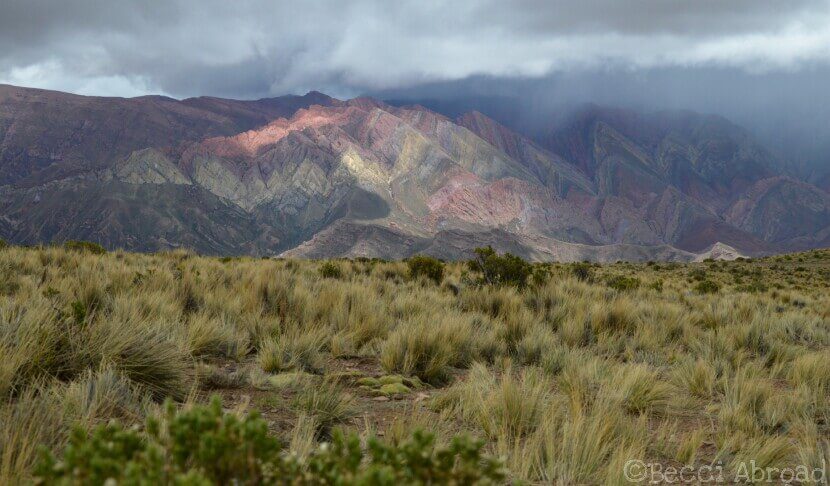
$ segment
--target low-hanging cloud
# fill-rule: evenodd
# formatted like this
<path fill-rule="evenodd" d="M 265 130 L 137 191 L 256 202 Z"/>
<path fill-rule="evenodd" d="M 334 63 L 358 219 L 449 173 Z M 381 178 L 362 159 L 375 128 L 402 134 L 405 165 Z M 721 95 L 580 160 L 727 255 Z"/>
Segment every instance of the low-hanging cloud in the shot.
<path fill-rule="evenodd" d="M 250 98 L 319 89 L 340 96 L 481 76 L 538 78 L 560 73 L 611 68 L 631 71 L 677 67 L 690 68 L 730 67 L 749 71 L 790 71 L 830 61 L 830 3 L 826 0 L 735 0 L 713 1 L 656 0 L 595 0 L 519 0 L 511 3 L 496 0 L 416 1 L 262 1 L 176 0 L 136 2 L 124 0 L 5 0 L 0 7 L 0 81 L 92 94 L 130 95 L 160 93 L 176 96 L 211 95 Z"/>

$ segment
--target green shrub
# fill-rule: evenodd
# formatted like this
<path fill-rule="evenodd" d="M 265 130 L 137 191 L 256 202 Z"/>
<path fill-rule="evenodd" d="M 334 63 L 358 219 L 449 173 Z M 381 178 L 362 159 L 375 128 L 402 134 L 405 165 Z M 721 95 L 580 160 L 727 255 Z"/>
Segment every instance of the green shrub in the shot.
<path fill-rule="evenodd" d="M 411 278 L 415 279 L 423 276 L 433 281 L 437 284 L 440 284 L 443 279 L 444 271 L 444 264 L 436 258 L 418 255 L 411 258 L 407 261 Z"/>
<path fill-rule="evenodd" d="M 108 251 L 101 245 L 97 243 L 87 241 L 75 240 L 69 240 L 64 243 L 64 248 L 68 250 L 78 251 L 83 252 L 99 255 L 104 254 Z"/>
<path fill-rule="evenodd" d="M 0 238 L 0 251 L 8 246 L 8 244 L 4 239 Z"/>
<path fill-rule="evenodd" d="M 219 484 L 243 483 L 252 484 L 272 479 L 268 477 L 284 467 L 279 455 L 282 444 L 268 433 L 267 423 L 254 413 L 241 419 L 232 414 L 224 414 L 219 399 L 215 397 L 209 406 L 198 406 L 189 411 L 177 413 L 171 402 L 167 402 L 166 421 L 148 420 L 146 436 L 115 423 L 99 426 L 90 433 L 81 427 L 74 430 L 60 460 L 50 453 L 44 453 L 35 470 L 37 480 L 49 484 L 103 484 L 112 482 L 131 484 L 202 484 L 208 482 Z"/>
<path fill-rule="evenodd" d="M 716 293 L 720 290 L 720 286 L 716 283 L 709 280 L 704 280 L 700 282 L 695 286 L 695 291 L 701 294 L 705 294 Z"/>
<path fill-rule="evenodd" d="M 697 281 L 701 281 L 706 280 L 707 277 L 706 270 L 705 270 L 701 268 L 696 268 L 689 273 L 689 275 L 693 280 Z"/>
<path fill-rule="evenodd" d="M 209 406 L 195 406 L 191 410 L 179 412 L 168 402 L 166 420 L 149 420 L 144 434 L 133 428 L 127 429 L 115 422 L 98 426 L 90 432 L 77 427 L 60 457 L 44 450 L 35 470 L 35 482 L 43 484 L 261 484 L 501 484 L 505 477 L 500 462 L 482 455 L 483 443 L 457 437 L 446 447 L 436 447 L 433 435 L 415 431 L 410 439 L 398 445 L 389 445 L 371 438 L 364 453 L 357 435 L 347 436 L 336 430 L 328 447 L 318 449 L 302 462 L 291 456 L 281 454 L 281 441 L 268 434 L 267 423 L 254 413 L 241 417 L 223 413 L 219 399 L 215 397 Z"/>
<path fill-rule="evenodd" d="M 611 278 L 607 280 L 607 285 L 611 288 L 618 291 L 626 291 L 638 289 L 641 283 L 640 279 L 635 277 L 616 276 Z"/>
<path fill-rule="evenodd" d="M 572 274 L 580 281 L 593 281 L 593 270 L 591 264 L 586 262 L 581 262 L 573 265 L 571 269 Z"/>
<path fill-rule="evenodd" d="M 321 277 L 326 278 L 338 279 L 342 277 L 342 271 L 338 265 L 333 262 L 325 262 L 319 267 L 318 271 Z"/>
<path fill-rule="evenodd" d="M 474 249 L 476 257 L 467 263 L 470 270 L 481 274 L 480 283 L 488 285 L 511 285 L 521 288 L 525 286 L 533 269 L 532 265 L 519 257 L 508 253 L 499 256 L 492 247 Z"/>
<path fill-rule="evenodd" d="M 550 280 L 551 276 L 551 270 L 549 266 L 542 264 L 540 264 L 533 267 L 532 278 L 533 285 L 538 287 L 544 285 Z"/>

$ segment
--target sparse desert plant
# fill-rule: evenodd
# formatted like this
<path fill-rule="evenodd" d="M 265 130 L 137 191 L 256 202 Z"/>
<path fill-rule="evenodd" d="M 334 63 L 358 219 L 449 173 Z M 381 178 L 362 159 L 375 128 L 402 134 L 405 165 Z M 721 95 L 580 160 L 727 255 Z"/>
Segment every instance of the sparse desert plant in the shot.
<path fill-rule="evenodd" d="M 480 283 L 488 285 L 509 285 L 521 288 L 525 286 L 533 270 L 532 265 L 517 256 L 507 253 L 499 256 L 493 248 L 489 246 L 485 248 L 475 248 L 476 257 L 468 262 L 468 267 L 474 272 L 480 274 Z"/>
<path fill-rule="evenodd" d="M 125 375 L 108 366 L 95 371 L 86 370 L 65 388 L 61 389 L 63 412 L 66 421 L 89 428 L 101 423 L 115 419 L 127 424 L 139 423 L 143 419 L 145 411 L 150 405 L 150 401 L 140 388 Z"/>
<path fill-rule="evenodd" d="M 620 292 L 629 291 L 634 290 L 640 287 L 641 283 L 640 279 L 636 277 L 630 277 L 620 275 L 607 279 L 607 285 L 611 288 Z"/>
<path fill-rule="evenodd" d="M 276 372 L 292 370 L 302 370 L 317 373 L 321 373 L 324 365 L 320 352 L 325 340 L 325 334 L 319 330 L 312 330 L 304 331 L 295 326 L 291 326 L 287 331 L 274 338 L 268 339 L 259 347 L 258 360 L 262 369 L 268 372 Z"/>
<path fill-rule="evenodd" d="M 76 428 L 61 456 L 45 453 L 36 467 L 36 482 L 48 484 L 104 484 L 111 482 L 134 484 L 338 484 L 348 477 L 356 484 L 381 484 L 498 484 L 504 479 L 501 463 L 482 454 L 483 444 L 460 436 L 447 447 L 436 447 L 433 435 L 417 432 L 401 445 L 388 445 L 374 438 L 369 440 L 367 453 L 363 452 L 358 436 L 335 432 L 328 447 L 313 451 L 302 461 L 281 455 L 281 441 L 268 433 L 267 423 L 254 413 L 240 417 L 223 413 L 217 398 L 208 406 L 200 406 L 178 413 L 169 406 L 164 421 L 149 420 L 144 434 L 116 423 L 98 426 L 90 432 Z"/>
<path fill-rule="evenodd" d="M 407 264 L 409 269 L 410 277 L 415 278 L 424 277 L 433 281 L 436 285 L 442 282 L 444 274 L 444 264 L 436 258 L 421 255 L 412 257 L 407 260 Z"/>
<path fill-rule="evenodd" d="M 326 262 L 319 266 L 318 272 L 321 277 L 325 278 L 338 279 L 343 277 L 343 273 L 339 265 L 333 262 Z"/>
<path fill-rule="evenodd" d="M 547 265 L 543 264 L 538 264 L 533 266 L 533 269 L 531 275 L 531 280 L 534 286 L 538 287 L 546 284 L 550 279 L 552 275 L 551 270 Z"/>
<path fill-rule="evenodd" d="M 824 393 L 826 397 L 830 392 L 830 352 L 815 352 L 799 356 L 792 364 L 790 370 L 789 377 L 795 386 L 806 386 L 815 392 Z"/>
<path fill-rule="evenodd" d="M 69 331 L 53 309 L 44 301 L 32 300 L 26 305 L 11 305 L 0 308 L 0 385 L 0 397 L 5 397 L 23 391 L 28 385 L 36 383 L 43 378 L 58 375 L 72 367 L 72 359 L 69 338 Z"/>
<path fill-rule="evenodd" d="M 106 253 L 106 249 L 101 245 L 97 243 L 88 241 L 74 240 L 68 240 L 63 245 L 67 250 L 71 250 L 89 253 L 99 255 Z"/>
<path fill-rule="evenodd" d="M 607 484 L 607 476 L 618 477 L 620 473 L 618 461 L 612 460 L 615 454 L 630 457 L 637 457 L 637 451 L 642 449 L 643 438 L 638 436 L 638 424 L 629 422 L 621 413 L 619 409 L 610 402 L 601 402 L 589 409 L 577 408 L 573 410 L 559 409 L 551 410 L 527 448 L 531 451 L 538 450 L 541 478 L 544 483 L 559 484 Z"/>
<path fill-rule="evenodd" d="M 694 288 L 697 293 L 703 294 L 716 293 L 720 290 L 720 286 L 716 283 L 710 280 L 704 280 L 697 283 Z"/>
<path fill-rule="evenodd" d="M 586 262 L 581 262 L 574 264 L 571 268 L 571 272 L 578 280 L 583 281 L 589 281 L 593 280 L 593 270 L 590 264 Z"/>
<path fill-rule="evenodd" d="M 165 420 L 160 423 L 152 419 L 147 425 L 149 437 L 145 438 L 134 430 L 125 428 L 117 422 L 96 427 L 91 434 L 81 428 L 75 428 L 60 461 L 54 456 L 46 455 L 39 463 L 36 472 L 41 481 L 49 483 L 73 480 L 91 484 L 103 484 L 108 481 L 119 480 L 130 483 L 147 482 L 158 484 L 172 484 L 188 481 L 206 482 L 224 484 L 235 482 L 252 484 L 264 481 L 281 471 L 282 464 L 279 457 L 280 442 L 268 434 L 267 424 L 255 414 L 240 419 L 231 414 L 223 414 L 220 401 L 216 399 L 208 406 L 194 408 L 188 412 L 177 414 L 172 404 L 168 404 Z"/>

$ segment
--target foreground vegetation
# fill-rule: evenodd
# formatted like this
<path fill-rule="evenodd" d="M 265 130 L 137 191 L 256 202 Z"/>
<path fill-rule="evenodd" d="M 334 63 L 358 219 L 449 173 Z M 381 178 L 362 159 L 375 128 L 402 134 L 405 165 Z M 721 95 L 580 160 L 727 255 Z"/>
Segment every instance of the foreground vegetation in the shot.
<path fill-rule="evenodd" d="M 111 252 L 76 242 L 64 248 L 0 248 L 0 485 L 31 479 L 43 483 L 89 484 L 111 477 L 158 482 L 253 482 L 278 477 L 300 484 L 328 484 L 321 470 L 336 471 L 347 482 L 376 483 L 502 481 L 572 484 L 626 484 L 622 466 L 629 458 L 675 466 L 721 464 L 728 473 L 742 461 L 753 460 L 761 467 L 820 466 L 830 461 L 830 251 L 819 251 L 754 260 L 692 264 L 530 264 L 482 249 L 473 262 L 445 264 L 426 258 L 400 262 L 334 260 L 326 262 L 201 257 L 185 252 L 149 255 Z M 213 394 L 222 400 L 204 407 Z"/>

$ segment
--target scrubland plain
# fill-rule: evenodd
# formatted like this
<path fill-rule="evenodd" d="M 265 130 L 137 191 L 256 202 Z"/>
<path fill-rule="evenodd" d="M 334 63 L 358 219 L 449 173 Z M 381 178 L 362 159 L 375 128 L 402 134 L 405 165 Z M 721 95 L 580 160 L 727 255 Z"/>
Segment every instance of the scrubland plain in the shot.
<path fill-rule="evenodd" d="M 627 484 L 622 467 L 630 459 L 676 466 L 722 464 L 727 477 L 741 461 L 754 460 L 760 467 L 819 466 L 830 462 L 830 250 L 749 260 L 698 263 L 534 264 L 532 268 L 505 264 L 499 270 L 530 272 L 518 280 L 484 278 L 474 265 L 418 259 L 414 264 L 363 259 L 320 261 L 203 257 L 184 251 L 160 254 L 100 253 L 94 246 L 0 248 L 0 484 L 33 479 L 50 484 L 48 469 L 54 470 L 84 444 L 84 431 L 98 430 L 115 419 L 138 437 L 149 436 L 172 410 L 189 411 L 219 395 L 224 416 L 244 417 L 255 409 L 268 436 L 279 438 L 279 455 L 292 458 L 295 477 L 319 455 L 321 444 L 348 436 L 365 445 L 371 436 L 391 447 L 410 443 L 417 430 L 429 433 L 428 450 L 452 450 L 453 437 L 465 436 L 482 441 L 481 457 L 501 460 L 490 480 L 536 484 Z M 237 477 L 231 465 L 220 477 L 189 458 L 184 464 L 211 481 Z"/>

